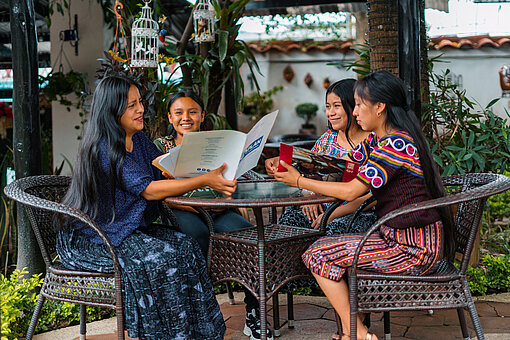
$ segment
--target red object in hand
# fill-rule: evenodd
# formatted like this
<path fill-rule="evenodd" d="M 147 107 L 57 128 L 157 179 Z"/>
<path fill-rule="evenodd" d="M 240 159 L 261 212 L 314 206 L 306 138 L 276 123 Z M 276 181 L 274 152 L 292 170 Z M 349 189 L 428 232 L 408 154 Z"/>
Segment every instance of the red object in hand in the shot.
<path fill-rule="evenodd" d="M 292 162 L 293 147 L 290 145 L 285 144 L 281 143 L 280 146 L 280 151 L 278 167 L 277 171 L 280 172 L 287 172 L 288 170 L 279 163 L 283 161 L 291 166 Z"/>

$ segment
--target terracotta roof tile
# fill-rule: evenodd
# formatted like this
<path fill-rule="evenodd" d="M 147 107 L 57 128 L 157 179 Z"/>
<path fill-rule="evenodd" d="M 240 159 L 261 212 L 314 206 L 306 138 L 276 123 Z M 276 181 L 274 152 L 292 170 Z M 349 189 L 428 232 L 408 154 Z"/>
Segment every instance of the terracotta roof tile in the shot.
<path fill-rule="evenodd" d="M 249 42 L 249 46 L 257 53 L 264 53 L 273 51 L 284 53 L 292 51 L 297 51 L 305 53 L 315 51 L 327 51 L 348 52 L 355 43 L 355 40 L 318 41 L 306 40 L 299 41 L 292 40 L 271 40 L 267 41 L 257 41 Z M 510 36 L 503 36 L 493 37 L 486 35 L 480 36 L 461 37 L 453 36 L 445 36 L 432 38 L 430 44 L 430 48 L 438 50 L 445 48 L 462 49 L 476 49 L 484 47 L 502 48 L 506 48 L 510 47 Z"/>

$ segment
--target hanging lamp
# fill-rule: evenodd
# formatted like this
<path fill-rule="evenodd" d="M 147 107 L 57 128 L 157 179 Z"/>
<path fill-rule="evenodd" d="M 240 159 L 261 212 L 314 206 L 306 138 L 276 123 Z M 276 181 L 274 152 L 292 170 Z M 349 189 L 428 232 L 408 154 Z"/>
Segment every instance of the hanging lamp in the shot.
<path fill-rule="evenodd" d="M 159 28 L 157 22 L 152 19 L 152 10 L 148 5 L 152 0 L 144 0 L 145 5 L 142 8 L 142 13 L 140 17 L 134 21 L 132 28 L 131 59 L 131 67 L 137 67 L 156 68 L 158 65 L 158 34 Z"/>
<path fill-rule="evenodd" d="M 197 4 L 193 11 L 194 31 L 194 36 L 195 42 L 199 43 L 208 42 L 213 42 L 215 39 L 215 13 L 210 9 L 210 5 L 208 0 L 198 0 Z"/>

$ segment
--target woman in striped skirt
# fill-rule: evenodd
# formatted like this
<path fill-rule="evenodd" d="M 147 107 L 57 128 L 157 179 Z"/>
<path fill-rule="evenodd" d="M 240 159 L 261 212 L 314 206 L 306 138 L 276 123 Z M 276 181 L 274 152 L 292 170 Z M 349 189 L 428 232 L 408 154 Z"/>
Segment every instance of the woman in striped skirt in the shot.
<path fill-rule="evenodd" d="M 350 157 L 362 164 L 357 177 L 350 182 L 321 182 L 303 177 L 291 166 L 281 162 L 289 171 L 276 173 L 275 178 L 289 185 L 345 200 L 352 201 L 370 190 L 377 200 L 376 213 L 379 218 L 389 212 L 406 205 L 444 196 L 445 191 L 415 114 L 407 106 L 406 91 L 403 82 L 389 72 L 377 71 L 359 80 L 355 84 L 355 108 L 353 113 L 359 125 L 366 131 L 373 131 L 368 139 L 350 152 Z M 454 250 L 453 224 L 449 209 L 432 209 L 397 217 L 382 225 L 379 232 L 371 235 L 359 257 L 358 268 L 384 273 L 397 273 L 413 275 L 421 275 L 434 271 L 445 252 L 449 256 Z M 342 339 L 349 339 L 350 323 L 348 288 L 343 276 L 352 263 L 355 251 L 364 234 L 345 234 L 347 235 L 325 237 L 318 240 L 303 254 L 303 260 L 340 316 L 344 333 Z M 369 332 L 358 317 L 357 323 L 360 339 L 373 340 L 378 338 Z"/>

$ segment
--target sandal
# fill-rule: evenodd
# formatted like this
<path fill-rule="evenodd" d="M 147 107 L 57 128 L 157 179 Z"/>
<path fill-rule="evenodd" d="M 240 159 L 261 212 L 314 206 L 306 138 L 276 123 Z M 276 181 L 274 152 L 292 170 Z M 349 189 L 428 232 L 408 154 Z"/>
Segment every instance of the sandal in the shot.
<path fill-rule="evenodd" d="M 339 340 L 343 337 L 347 337 L 350 335 L 344 334 L 340 335 L 337 331 L 332 337 L 332 340 Z M 365 340 L 372 340 L 372 338 L 374 334 L 369 332 L 367 332 L 365 338 Z"/>
<path fill-rule="evenodd" d="M 332 335 L 332 340 L 341 340 L 341 336 L 342 337 L 339 333 L 338 331 Z"/>
<path fill-rule="evenodd" d="M 374 334 L 369 332 L 367 332 L 365 338 L 365 340 L 372 340 L 372 338 Z"/>

